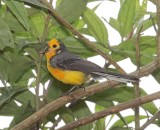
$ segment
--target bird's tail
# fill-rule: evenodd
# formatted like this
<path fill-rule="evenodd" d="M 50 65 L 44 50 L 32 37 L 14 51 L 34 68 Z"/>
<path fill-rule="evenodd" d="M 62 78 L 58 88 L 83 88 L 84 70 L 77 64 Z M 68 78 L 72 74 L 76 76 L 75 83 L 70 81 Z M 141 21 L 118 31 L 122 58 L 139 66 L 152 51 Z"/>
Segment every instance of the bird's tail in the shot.
<path fill-rule="evenodd" d="M 110 72 L 105 73 L 103 72 L 93 72 L 93 75 L 96 77 L 100 77 L 98 76 L 106 78 L 109 80 L 114 80 L 119 82 L 128 83 L 138 83 L 139 81 L 139 79 L 134 76 L 121 74 Z"/>

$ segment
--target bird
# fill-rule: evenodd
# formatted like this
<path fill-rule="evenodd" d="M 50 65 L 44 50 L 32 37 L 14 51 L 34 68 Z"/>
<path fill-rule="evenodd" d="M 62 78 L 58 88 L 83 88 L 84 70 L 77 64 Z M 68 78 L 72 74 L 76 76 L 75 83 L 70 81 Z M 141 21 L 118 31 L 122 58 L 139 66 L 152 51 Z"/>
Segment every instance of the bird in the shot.
<path fill-rule="evenodd" d="M 124 83 L 129 83 L 127 82 L 135 83 L 139 82 L 139 79 L 138 78 L 134 76 L 128 75 L 112 72 L 107 72 L 101 67 L 94 63 L 82 58 L 79 56 L 69 51 L 68 50 L 64 43 L 59 39 L 51 39 L 46 46 L 43 52 L 45 54 L 47 61 L 47 67 L 49 72 L 58 80 L 66 84 L 75 85 L 81 85 L 86 82 L 89 78 L 97 79 L 98 78 L 105 78 L 109 80 L 113 80 Z"/>

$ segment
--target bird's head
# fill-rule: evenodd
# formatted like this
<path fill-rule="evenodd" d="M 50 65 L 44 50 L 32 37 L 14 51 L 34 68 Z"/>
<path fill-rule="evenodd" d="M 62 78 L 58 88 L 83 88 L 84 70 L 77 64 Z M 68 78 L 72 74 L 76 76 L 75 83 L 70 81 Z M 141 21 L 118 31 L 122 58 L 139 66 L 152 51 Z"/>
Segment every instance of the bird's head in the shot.
<path fill-rule="evenodd" d="M 64 44 L 63 44 L 61 40 L 55 39 L 51 39 L 53 40 L 50 40 L 44 50 L 44 52 L 47 58 L 50 58 L 56 55 L 61 53 L 62 51 L 66 50 L 66 48 Z"/>

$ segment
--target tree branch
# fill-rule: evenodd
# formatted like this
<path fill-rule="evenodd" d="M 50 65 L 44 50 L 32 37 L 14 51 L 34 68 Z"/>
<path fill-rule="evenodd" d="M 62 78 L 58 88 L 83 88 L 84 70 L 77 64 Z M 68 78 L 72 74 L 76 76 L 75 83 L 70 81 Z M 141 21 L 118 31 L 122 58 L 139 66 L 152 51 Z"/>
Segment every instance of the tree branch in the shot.
<path fill-rule="evenodd" d="M 160 117 L 160 111 L 158 111 L 155 115 L 144 124 L 140 127 L 140 130 L 143 130 L 149 125 L 156 119 L 159 117 Z"/>
<path fill-rule="evenodd" d="M 91 85 L 88 87 L 86 87 L 85 91 L 82 89 L 80 89 L 71 93 L 71 97 L 70 95 L 61 97 L 55 100 L 50 103 L 49 103 L 26 119 L 11 129 L 12 130 L 21 130 L 26 128 L 30 126 L 35 123 L 41 119 L 45 117 L 51 112 L 55 111 L 56 110 L 67 103 L 71 102 L 75 100 L 80 99 L 84 97 L 90 96 L 96 93 L 102 92 L 103 91 L 112 87 L 115 87 L 116 85 L 120 85 L 121 83 L 114 81 L 107 81 L 100 83 Z M 158 60 L 157 58 L 149 64 L 141 68 L 140 72 L 137 71 L 133 73 L 132 74 L 132 75 L 137 76 L 139 72 L 139 74 L 140 77 L 148 75 L 158 68 L 159 67 Z"/>
<path fill-rule="evenodd" d="M 157 38 L 157 56 L 159 59 L 160 60 L 160 0 L 156 0 L 157 16 L 157 23 L 158 27 Z M 160 61 L 159 62 L 160 65 Z"/>
<path fill-rule="evenodd" d="M 137 71 L 141 70 L 140 69 L 140 49 L 139 42 L 141 34 L 141 33 L 143 26 L 142 26 L 138 32 L 135 43 L 136 53 L 136 57 Z M 136 106 L 135 109 L 135 130 L 139 130 L 140 126 L 139 111 L 139 106 Z M 134 85 L 134 92 L 135 98 L 141 97 L 140 96 L 140 92 L 139 83 L 135 84 Z"/>
<path fill-rule="evenodd" d="M 103 52 L 99 49 L 91 42 L 85 37 L 75 29 L 74 28 L 71 24 L 70 24 L 58 14 L 52 6 L 53 5 L 49 4 L 46 0 L 41 0 L 42 3 L 48 7 L 51 12 L 53 16 L 60 24 L 64 26 L 69 30 L 75 35 L 82 41 L 87 45 L 93 50 L 99 54 L 105 59 L 109 62 L 114 66 L 115 66 L 116 69 L 120 72 L 124 74 L 126 74 L 126 73 L 116 62 L 105 53 Z"/>
<path fill-rule="evenodd" d="M 70 130 L 78 127 L 92 122 L 99 119 L 109 115 L 114 114 L 120 111 L 130 108 L 138 106 L 156 99 L 160 98 L 160 91 L 149 95 L 138 98 L 135 99 L 124 103 L 122 103 L 118 105 L 111 107 L 106 110 L 98 112 L 89 116 L 85 117 L 73 122 L 66 125 L 56 130 Z"/>

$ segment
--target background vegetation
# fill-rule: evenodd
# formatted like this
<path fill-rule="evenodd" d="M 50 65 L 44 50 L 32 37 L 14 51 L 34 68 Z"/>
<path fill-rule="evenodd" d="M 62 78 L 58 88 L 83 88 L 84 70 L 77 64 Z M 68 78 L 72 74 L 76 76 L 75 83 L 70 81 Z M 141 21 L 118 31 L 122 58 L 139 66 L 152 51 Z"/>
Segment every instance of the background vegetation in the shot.
<path fill-rule="evenodd" d="M 73 97 L 66 96 L 67 102 L 60 95 L 69 89 L 71 86 L 63 84 L 52 77 L 47 70 L 45 57 L 39 53 L 50 39 L 55 38 L 61 39 L 70 50 L 84 58 L 86 58 L 100 54 L 108 61 L 105 66 L 106 70 L 110 70 L 109 65 L 113 64 L 116 68 L 111 70 L 124 73 L 126 72 L 116 63 L 129 57 L 133 63 L 137 66 L 137 70 L 132 74 L 138 77 L 142 77 L 151 74 L 160 83 L 159 73 L 160 45 L 160 0 L 151 1 L 157 6 L 157 12 L 147 12 L 146 9 L 148 0 L 142 0 L 142 3 L 138 0 L 116 0 L 120 2 L 120 8 L 117 19 L 111 18 L 109 21 L 103 20 L 96 15 L 95 12 L 99 5 L 96 6 L 92 9 L 88 8 L 87 3 L 97 1 L 95 0 L 56 0 L 56 5 L 55 10 L 52 6 L 53 0 L 48 1 L 46 0 L 0 0 L 0 78 L 2 85 L 0 88 L 0 116 L 13 116 L 13 119 L 6 129 L 17 129 L 13 127 L 25 119 L 32 115 L 34 121 L 29 125 L 27 121 L 18 127 L 22 129 L 40 129 L 45 130 L 49 128 L 53 129 L 57 126 L 62 119 L 66 125 L 69 123 L 92 114 L 89 107 L 86 103 L 86 101 L 90 101 L 96 104 L 95 108 L 95 112 L 102 111 L 114 106 L 118 103 L 123 103 L 132 100 L 141 96 L 145 96 L 149 95 L 137 84 L 133 86 L 129 87 L 125 84 L 115 83 L 114 81 L 109 83 L 106 80 L 106 84 L 96 83 L 98 85 L 104 87 L 92 86 L 89 89 L 94 93 L 83 93 L 87 95 L 77 94 L 76 96 L 77 100 L 73 102 L 68 106 L 64 105 L 65 103 L 73 101 Z M 105 116 L 102 116 L 101 119 L 95 116 L 94 121 L 87 123 L 80 124 L 85 126 L 76 127 L 77 130 L 104 130 L 116 114 L 120 118 L 108 129 L 113 130 L 128 130 L 134 128 L 128 127 L 130 123 L 135 122 L 135 130 L 143 129 L 150 124 L 155 124 L 160 128 L 159 110 L 152 101 L 139 107 L 147 111 L 145 115 L 139 114 L 139 109 L 138 105 L 132 110 L 135 111 L 135 115 L 124 116 L 118 112 L 114 114 L 114 110 L 110 112 L 111 116 L 109 122 L 105 123 Z M 103 22 L 105 21 L 121 35 L 121 44 L 114 46 L 110 46 L 108 38 L 108 32 L 106 27 Z M 153 26 L 157 35 L 153 36 L 142 35 L 144 31 L 150 28 Z M 148 119 L 145 127 L 139 126 L 139 121 L 143 119 Z M 94 38 L 95 42 L 88 41 L 82 34 L 90 36 Z M 46 104 L 51 103 L 53 103 L 50 112 L 47 113 Z M 150 19 L 144 19 L 145 15 L 150 15 Z M 41 113 L 37 116 L 33 115 L 36 111 Z M 49 122 L 53 125 L 47 127 L 48 122 Z M 155 95 L 154 98 L 158 99 L 159 97 Z M 54 103 L 57 107 L 52 107 Z M 107 89 L 107 87 L 112 87 L 114 88 Z M 114 0 L 110 0 L 110 2 L 115 2 Z M 85 92 L 90 91 L 87 88 Z M 40 89 L 43 93 L 40 95 Z M 55 104 L 59 102 L 59 106 Z M 87 98 L 81 98 L 85 96 Z M 27 126 L 24 125 L 26 122 Z M 105 12 L 109 13 L 113 12 Z"/>

